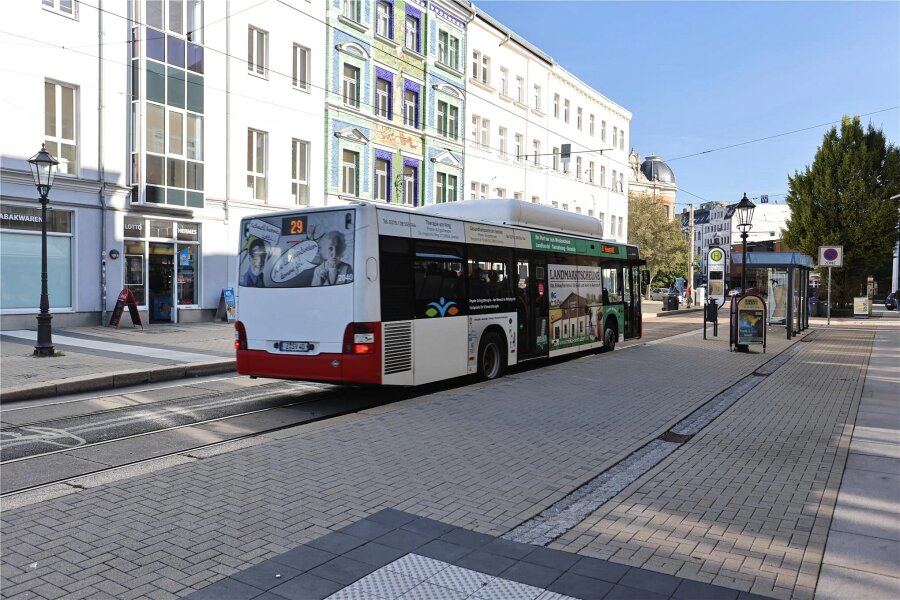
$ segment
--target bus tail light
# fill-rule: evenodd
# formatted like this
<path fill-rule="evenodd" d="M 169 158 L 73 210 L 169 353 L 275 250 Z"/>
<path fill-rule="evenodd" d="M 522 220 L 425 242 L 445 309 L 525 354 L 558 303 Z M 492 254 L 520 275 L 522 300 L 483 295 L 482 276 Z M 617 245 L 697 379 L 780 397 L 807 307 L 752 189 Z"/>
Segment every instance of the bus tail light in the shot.
<path fill-rule="evenodd" d="M 375 353 L 375 333 L 376 323 L 367 322 L 361 323 L 349 323 L 345 330 L 343 346 L 344 346 L 344 353 L 351 354 L 371 354 Z"/>
<path fill-rule="evenodd" d="M 248 350 L 247 336 L 244 324 L 240 321 L 235 321 L 235 339 L 234 344 L 235 350 Z"/>

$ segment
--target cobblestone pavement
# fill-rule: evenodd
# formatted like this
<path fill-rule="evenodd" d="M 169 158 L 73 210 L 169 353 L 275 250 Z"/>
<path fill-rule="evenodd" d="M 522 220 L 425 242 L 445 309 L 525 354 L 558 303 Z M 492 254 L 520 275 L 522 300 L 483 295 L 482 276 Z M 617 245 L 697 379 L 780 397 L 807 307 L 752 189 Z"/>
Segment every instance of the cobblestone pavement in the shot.
<path fill-rule="evenodd" d="M 873 334 L 868 331 L 832 331 L 822 333 L 814 343 L 805 344 L 793 359 L 773 373 L 710 426 L 660 465 L 552 545 L 569 551 L 780 598 L 809 598 L 813 596 L 837 491 L 846 458 L 852 424 L 855 418 Z"/>

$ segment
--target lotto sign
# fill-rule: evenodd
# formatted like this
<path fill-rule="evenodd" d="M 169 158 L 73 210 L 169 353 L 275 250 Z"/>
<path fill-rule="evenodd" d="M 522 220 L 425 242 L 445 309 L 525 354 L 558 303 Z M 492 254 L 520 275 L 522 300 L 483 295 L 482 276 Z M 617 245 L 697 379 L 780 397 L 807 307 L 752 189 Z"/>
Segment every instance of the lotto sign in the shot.
<path fill-rule="evenodd" d="M 823 246 L 819 248 L 819 267 L 842 267 L 843 257 L 843 246 Z"/>

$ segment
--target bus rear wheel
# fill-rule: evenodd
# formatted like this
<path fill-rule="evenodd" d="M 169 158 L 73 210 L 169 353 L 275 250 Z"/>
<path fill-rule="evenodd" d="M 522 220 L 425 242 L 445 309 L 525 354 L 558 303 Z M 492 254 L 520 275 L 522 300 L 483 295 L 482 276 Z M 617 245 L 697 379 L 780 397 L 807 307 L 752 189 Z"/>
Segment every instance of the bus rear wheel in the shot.
<path fill-rule="evenodd" d="M 610 351 L 614 350 L 618 337 L 617 327 L 615 325 L 608 322 L 604 328 L 603 337 L 603 349 L 606 351 Z"/>
<path fill-rule="evenodd" d="M 499 335 L 493 332 L 488 332 L 483 335 L 479 345 L 478 360 L 478 371 L 477 375 L 479 381 L 493 380 L 501 376 L 505 369 L 505 358 L 504 345 Z"/>

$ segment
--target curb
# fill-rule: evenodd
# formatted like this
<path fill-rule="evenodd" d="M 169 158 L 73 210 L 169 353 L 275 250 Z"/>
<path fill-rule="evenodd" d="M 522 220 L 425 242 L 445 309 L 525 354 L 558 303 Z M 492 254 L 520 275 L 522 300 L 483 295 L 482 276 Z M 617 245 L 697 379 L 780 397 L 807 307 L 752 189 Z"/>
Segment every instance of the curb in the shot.
<path fill-rule="evenodd" d="M 141 384 L 233 372 L 236 368 L 236 362 L 233 358 L 146 369 L 126 370 L 104 374 L 79 376 L 64 380 L 18 387 L 0 392 L 0 402 L 13 402 L 83 392 L 87 392 L 118 388 Z"/>
<path fill-rule="evenodd" d="M 700 308 L 687 308 L 685 309 L 680 309 L 655 313 L 655 317 L 666 317 L 671 316 L 688 314 L 695 313 L 702 313 L 704 309 Z"/>

